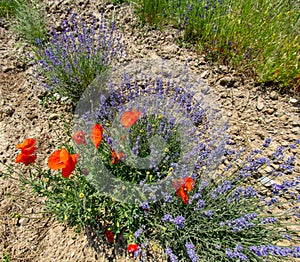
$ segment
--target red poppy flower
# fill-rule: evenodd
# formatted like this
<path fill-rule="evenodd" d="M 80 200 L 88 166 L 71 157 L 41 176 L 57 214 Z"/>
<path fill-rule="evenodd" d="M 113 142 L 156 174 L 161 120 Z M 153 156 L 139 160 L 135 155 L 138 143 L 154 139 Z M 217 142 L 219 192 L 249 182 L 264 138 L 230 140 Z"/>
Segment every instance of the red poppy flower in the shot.
<path fill-rule="evenodd" d="M 95 124 L 92 129 L 90 134 L 90 138 L 93 143 L 95 146 L 97 150 L 101 143 L 102 139 L 103 127 L 99 124 Z"/>
<path fill-rule="evenodd" d="M 114 149 L 111 153 L 112 160 L 111 163 L 114 164 L 121 161 L 121 159 L 125 156 L 124 154 L 120 152 L 116 152 Z"/>
<path fill-rule="evenodd" d="M 39 148 L 34 147 L 34 145 L 36 142 L 36 140 L 32 138 L 28 138 L 26 139 L 20 144 L 16 145 L 17 148 L 22 150 L 22 153 L 28 155 L 32 155 L 30 154 L 35 153 L 33 152 Z"/>
<path fill-rule="evenodd" d="M 68 179 L 75 168 L 79 154 L 69 154 L 67 150 L 64 148 L 61 149 L 56 151 L 51 154 L 48 160 L 48 167 L 51 169 L 55 170 L 62 169 L 62 176 Z"/>
<path fill-rule="evenodd" d="M 26 167 L 29 164 L 34 163 L 37 157 L 36 155 L 33 155 L 34 151 L 38 149 L 34 145 L 36 141 L 32 138 L 27 138 L 20 144 L 19 144 L 15 146 L 19 149 L 21 149 L 21 153 L 17 156 L 15 162 L 18 163 L 24 163 Z"/>
<path fill-rule="evenodd" d="M 86 142 L 85 135 L 83 131 L 78 131 L 72 136 L 74 137 L 72 137 L 76 144 L 81 145 L 79 144 L 84 144 L 82 145 L 86 146 Z"/>
<path fill-rule="evenodd" d="M 22 154 L 19 154 L 16 158 L 15 162 L 18 163 L 24 163 L 26 167 L 27 165 L 28 167 L 28 164 L 34 163 L 37 158 L 37 156 L 35 155 L 29 155 L 21 153 Z"/>
<path fill-rule="evenodd" d="M 174 181 L 174 186 L 177 190 L 176 191 L 176 195 L 180 197 L 182 197 L 181 198 L 185 205 L 186 204 L 188 203 L 188 196 L 187 192 L 191 192 L 195 185 L 195 181 L 190 177 L 184 177 L 186 178 L 181 178 L 176 181 Z"/>
<path fill-rule="evenodd" d="M 136 109 L 131 110 L 133 111 L 128 111 L 124 112 L 121 118 L 121 122 L 124 128 L 128 128 L 130 127 L 138 120 L 141 113 L 142 112 L 137 112 Z"/>
<path fill-rule="evenodd" d="M 114 243 L 114 234 L 111 232 L 113 231 L 107 230 L 106 229 L 105 234 L 107 239 L 110 243 Z"/>
<path fill-rule="evenodd" d="M 139 244 L 136 244 L 132 243 L 134 244 L 129 244 L 127 250 L 128 254 L 132 257 L 134 256 L 134 252 L 136 252 L 138 250 Z"/>

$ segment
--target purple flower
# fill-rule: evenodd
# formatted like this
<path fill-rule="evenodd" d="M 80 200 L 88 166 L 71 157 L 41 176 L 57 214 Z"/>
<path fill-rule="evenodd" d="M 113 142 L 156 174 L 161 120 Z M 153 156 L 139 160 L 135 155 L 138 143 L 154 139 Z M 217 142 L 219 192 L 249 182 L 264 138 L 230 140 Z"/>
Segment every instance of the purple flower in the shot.
<path fill-rule="evenodd" d="M 143 229 L 139 228 L 141 229 L 139 229 L 134 233 L 134 237 L 137 238 L 139 238 L 142 233 L 143 233 Z"/>
<path fill-rule="evenodd" d="M 148 202 L 145 202 L 141 204 L 141 207 L 142 209 L 147 211 L 150 210 L 150 207 Z"/>
<path fill-rule="evenodd" d="M 233 232 L 239 232 L 251 227 L 254 227 L 254 223 L 250 222 L 253 220 L 257 217 L 257 214 L 255 213 L 250 213 L 252 214 L 247 214 L 242 217 L 232 220 L 224 221 L 226 222 L 221 222 L 220 225 L 222 226 L 226 225 L 231 228 Z"/>
<path fill-rule="evenodd" d="M 173 221 L 176 225 L 176 228 L 183 228 L 184 226 L 184 224 L 185 220 L 183 216 L 180 215 L 176 217 Z"/>
<path fill-rule="evenodd" d="M 187 250 L 187 252 L 189 256 L 189 257 L 192 261 L 193 262 L 197 262 L 199 260 L 195 251 L 195 248 L 193 244 L 189 242 L 186 242 L 185 246 Z"/>
<path fill-rule="evenodd" d="M 171 214 L 167 214 L 163 216 L 165 217 L 162 218 L 162 222 L 172 222 L 173 220 L 173 218 Z"/>
<path fill-rule="evenodd" d="M 262 224 L 269 224 L 274 223 L 278 220 L 276 218 L 272 217 L 268 217 L 266 218 L 261 218 L 260 220 Z"/>
<path fill-rule="evenodd" d="M 242 246 L 237 245 L 234 249 L 234 250 L 229 249 L 231 248 L 226 248 L 226 249 L 225 253 L 228 258 L 233 259 L 239 259 L 241 261 L 247 261 L 248 259 L 246 255 L 241 252 L 239 252 L 243 250 Z"/>
<path fill-rule="evenodd" d="M 167 249 L 166 247 L 165 253 L 168 257 L 169 256 L 170 261 L 173 262 L 178 262 L 178 259 L 176 255 L 172 253 L 174 252 L 172 250 L 169 246 Z"/>

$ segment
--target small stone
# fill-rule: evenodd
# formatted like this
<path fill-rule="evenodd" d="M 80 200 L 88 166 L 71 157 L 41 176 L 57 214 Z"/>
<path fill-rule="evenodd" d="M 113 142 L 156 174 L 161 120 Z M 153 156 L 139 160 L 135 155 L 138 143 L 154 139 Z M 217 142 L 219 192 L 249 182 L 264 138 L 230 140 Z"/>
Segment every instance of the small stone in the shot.
<path fill-rule="evenodd" d="M 237 78 L 232 77 L 228 77 L 229 76 L 225 77 L 224 76 L 221 80 L 220 78 L 220 84 L 221 86 L 232 87 L 237 80 L 235 79 Z"/>
<path fill-rule="evenodd" d="M 62 26 L 60 22 L 56 22 L 54 27 L 57 32 L 61 32 L 62 30 Z"/>
<path fill-rule="evenodd" d="M 297 99 L 290 97 L 289 102 L 293 104 L 295 104 L 299 101 Z"/>
<path fill-rule="evenodd" d="M 229 111 L 227 114 L 228 117 L 231 117 L 232 115 L 231 111 L 230 113 Z"/>
<path fill-rule="evenodd" d="M 273 100 L 278 100 L 278 93 L 276 91 L 272 91 L 270 94 L 270 98 Z"/>
<path fill-rule="evenodd" d="M 178 51 L 179 47 L 175 44 L 174 44 L 167 46 L 163 47 L 163 53 L 172 54 L 174 54 Z"/>
<path fill-rule="evenodd" d="M 3 72 L 6 73 L 12 70 L 14 70 L 15 67 L 13 66 L 4 66 L 2 69 Z"/>
<path fill-rule="evenodd" d="M 16 68 L 21 69 L 23 69 L 24 71 L 26 64 L 24 62 L 18 61 L 16 63 Z"/>
<path fill-rule="evenodd" d="M 61 99 L 62 102 L 64 102 L 68 100 L 70 98 L 66 96 L 63 96 Z"/>
<path fill-rule="evenodd" d="M 275 110 L 274 108 L 271 108 L 267 110 L 268 115 L 269 114 L 273 114 Z"/>
<path fill-rule="evenodd" d="M 291 131 L 292 133 L 298 135 L 299 133 L 299 129 L 297 126 L 296 128 L 292 128 Z"/>
<path fill-rule="evenodd" d="M 70 255 L 71 259 L 72 258 L 75 256 L 75 252 L 73 250 Z"/>
<path fill-rule="evenodd" d="M 30 219 L 26 218 L 23 217 L 19 219 L 19 223 L 22 227 L 23 226 L 29 222 L 29 220 Z"/>
<path fill-rule="evenodd" d="M 222 72 L 227 73 L 229 71 L 227 66 L 221 65 L 220 64 L 219 68 Z"/>
<path fill-rule="evenodd" d="M 292 123 L 292 127 L 293 126 L 295 127 L 300 126 L 300 122 L 298 121 L 293 121 Z"/>
<path fill-rule="evenodd" d="M 54 113 L 50 115 L 49 118 L 51 120 L 57 120 L 59 117 L 59 115 L 55 113 Z"/>
<path fill-rule="evenodd" d="M 283 116 L 279 117 L 279 120 L 285 125 L 289 124 L 288 123 L 289 117 L 286 115 L 281 115 Z"/>
<path fill-rule="evenodd" d="M 207 70 L 205 71 L 202 73 L 201 73 L 200 77 L 206 79 L 209 75 L 209 71 Z"/>
<path fill-rule="evenodd" d="M 8 117 L 12 117 L 13 113 L 14 115 L 15 109 L 10 106 L 8 106 L 3 109 L 3 113 Z"/>
<path fill-rule="evenodd" d="M 59 93 L 55 93 L 53 96 L 57 99 L 55 100 L 59 100 L 61 97 Z"/>
<path fill-rule="evenodd" d="M 264 107 L 264 102 L 263 104 L 264 100 L 260 97 L 258 97 L 256 107 L 258 111 L 261 111 Z"/>
<path fill-rule="evenodd" d="M 109 4 L 105 7 L 108 9 L 113 10 L 114 9 L 114 5 L 113 4 Z"/>

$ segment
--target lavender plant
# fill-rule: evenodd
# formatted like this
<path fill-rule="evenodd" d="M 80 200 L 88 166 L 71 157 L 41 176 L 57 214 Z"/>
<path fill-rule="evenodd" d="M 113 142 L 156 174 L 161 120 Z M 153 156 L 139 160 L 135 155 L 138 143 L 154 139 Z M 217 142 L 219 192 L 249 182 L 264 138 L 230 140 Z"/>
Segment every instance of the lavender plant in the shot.
<path fill-rule="evenodd" d="M 173 75 L 163 69 L 160 74 L 147 64 L 133 64 L 134 72 L 113 72 L 111 82 L 107 82 L 108 92 L 100 84 L 101 94 L 97 99 L 94 82 L 91 90 L 87 89 L 78 104 L 77 112 L 79 117 L 74 120 L 73 135 L 74 145 L 54 151 L 48 159 L 49 169 L 62 169 L 62 176 L 49 170 L 45 171 L 32 167 L 29 176 L 20 173 L 21 182 L 28 185 L 41 196 L 47 196 L 45 204 L 47 211 L 56 215 L 60 220 L 80 229 L 92 228 L 96 233 L 105 235 L 108 242 L 126 247 L 130 257 L 138 257 L 144 261 L 158 253 L 170 261 L 264 261 L 268 259 L 279 261 L 285 258 L 300 258 L 299 233 L 295 227 L 299 220 L 299 179 L 294 172 L 296 161 L 293 151 L 299 146 L 300 140 L 287 147 L 280 146 L 271 156 L 268 150 L 271 140 L 267 139 L 261 148 L 248 153 L 243 149 L 236 149 L 231 146 L 226 131 L 226 126 L 213 104 L 208 105 L 208 90 L 184 68 L 183 73 Z M 34 142 L 32 139 L 17 146 L 22 151 L 16 160 L 28 165 L 36 160 Z M 97 78 L 96 83 L 103 83 L 102 78 Z"/>
<path fill-rule="evenodd" d="M 114 21 L 110 27 L 102 15 L 99 22 L 95 17 L 91 17 L 91 23 L 89 26 L 88 22 L 78 18 L 76 14 L 70 14 L 69 17 L 62 22 L 62 33 L 58 32 L 53 26 L 52 29 L 50 42 L 45 44 L 39 39 L 37 41 L 39 47 L 36 51 L 39 68 L 39 72 L 46 80 L 46 87 L 63 95 L 71 97 L 74 101 L 78 100 L 85 89 L 95 78 L 109 68 L 113 59 L 121 57 L 123 53 L 123 47 L 121 41 L 121 35 L 116 34 Z"/>
<path fill-rule="evenodd" d="M 200 1 L 191 0 L 189 1 L 173 1 L 156 0 L 156 6 L 161 8 L 147 7 L 152 4 L 150 0 L 137 1 L 138 5 L 137 11 L 142 21 L 161 25 L 161 21 L 169 21 L 169 24 L 177 26 L 180 31 L 183 30 L 184 35 L 183 41 L 195 44 L 200 51 L 206 54 L 207 58 L 211 61 L 233 66 L 238 69 L 251 71 L 253 76 L 258 76 L 257 80 L 266 82 L 270 81 L 282 83 L 284 87 L 294 84 L 296 88 L 299 86 L 299 68 L 297 65 L 299 62 L 298 54 L 299 44 L 298 34 L 299 28 L 299 3 L 292 3 L 288 1 L 234 1 L 222 0 Z"/>

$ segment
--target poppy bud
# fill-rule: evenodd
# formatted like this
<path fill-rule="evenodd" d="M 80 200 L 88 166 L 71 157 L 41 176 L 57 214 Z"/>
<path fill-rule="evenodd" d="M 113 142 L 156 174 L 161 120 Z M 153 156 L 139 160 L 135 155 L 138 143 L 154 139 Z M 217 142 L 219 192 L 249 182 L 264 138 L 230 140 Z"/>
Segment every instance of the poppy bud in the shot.
<path fill-rule="evenodd" d="M 114 243 L 114 234 L 111 232 L 113 231 L 107 230 L 106 229 L 105 234 L 106 236 L 108 241 L 111 243 Z"/>
<path fill-rule="evenodd" d="M 139 244 L 136 244 L 132 243 L 134 244 L 129 244 L 127 250 L 128 253 L 131 258 L 135 257 L 134 256 L 134 252 L 136 252 L 138 250 Z"/>

